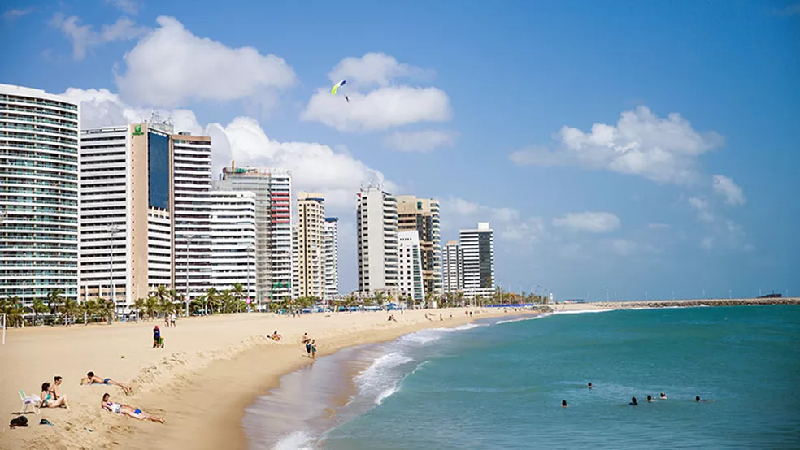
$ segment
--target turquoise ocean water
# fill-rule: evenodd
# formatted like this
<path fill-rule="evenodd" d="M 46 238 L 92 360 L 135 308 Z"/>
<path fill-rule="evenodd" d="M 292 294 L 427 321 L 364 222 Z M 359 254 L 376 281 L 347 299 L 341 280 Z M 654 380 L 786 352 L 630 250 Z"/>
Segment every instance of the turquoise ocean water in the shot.
<path fill-rule="evenodd" d="M 663 448 L 800 448 L 800 308 L 789 306 L 656 309 L 556 315 L 524 320 L 493 319 L 452 330 L 425 330 L 389 343 L 357 349 L 317 362 L 294 382 L 313 387 L 314 401 L 305 403 L 306 415 L 294 416 L 292 425 L 263 438 L 248 430 L 253 448 L 395 449 Z M 346 404 L 335 407 L 337 414 L 321 417 L 321 408 L 338 388 L 325 389 L 326 381 L 355 359 L 364 367 L 355 380 L 355 392 Z M 646 395 L 657 397 L 662 390 L 670 399 L 646 403 Z M 265 396 L 264 410 L 278 407 Z M 627 406 L 633 395 L 639 400 L 639 407 Z M 252 422 L 258 406 L 247 412 Z M 695 394 L 710 401 L 695 403 Z M 563 398 L 569 402 L 569 408 L 559 406 Z M 270 428 L 263 420 L 257 427 Z"/>

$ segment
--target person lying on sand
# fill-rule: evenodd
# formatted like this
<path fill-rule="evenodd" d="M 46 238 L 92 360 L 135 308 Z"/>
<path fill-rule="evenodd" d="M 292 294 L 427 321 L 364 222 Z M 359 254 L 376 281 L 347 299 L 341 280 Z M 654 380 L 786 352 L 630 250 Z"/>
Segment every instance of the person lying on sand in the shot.
<path fill-rule="evenodd" d="M 276 329 L 273 334 L 270 337 L 271 339 L 275 341 L 279 341 L 281 340 L 281 336 L 278 333 Z"/>
<path fill-rule="evenodd" d="M 41 399 L 40 408 L 53 408 L 62 407 L 67 408 L 66 396 L 61 396 L 57 399 L 54 398 L 55 393 L 54 395 L 51 391 L 51 387 L 50 383 L 42 383 L 41 390 Z"/>
<path fill-rule="evenodd" d="M 101 407 L 113 413 L 121 414 L 141 420 L 149 420 L 154 422 L 163 423 L 165 422 L 163 418 L 157 417 L 145 412 L 138 408 L 133 407 L 129 405 L 114 403 L 110 401 L 110 394 L 106 393 L 102 396 Z"/>
<path fill-rule="evenodd" d="M 116 381 L 109 378 L 102 378 L 96 375 L 91 371 L 87 373 L 87 377 L 81 380 L 81 385 L 86 384 L 96 384 L 115 385 L 120 387 L 128 395 L 132 394 L 132 388 L 128 386 Z"/>

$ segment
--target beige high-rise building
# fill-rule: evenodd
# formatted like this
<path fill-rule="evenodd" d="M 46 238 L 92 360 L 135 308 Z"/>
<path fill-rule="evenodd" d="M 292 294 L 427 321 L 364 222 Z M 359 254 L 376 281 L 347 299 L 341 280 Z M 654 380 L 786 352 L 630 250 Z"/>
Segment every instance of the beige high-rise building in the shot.
<path fill-rule="evenodd" d="M 324 197 L 319 193 L 313 193 L 299 192 L 298 197 L 297 252 L 298 287 L 297 296 L 302 297 L 314 297 L 321 300 L 324 295 L 324 263 L 325 251 L 323 239 L 325 216 Z"/>
<path fill-rule="evenodd" d="M 356 215 L 358 262 L 358 290 L 363 293 L 386 292 L 392 294 L 397 293 L 398 271 L 397 200 L 392 194 L 385 192 L 379 187 L 370 186 L 361 189 L 357 196 L 357 208 Z"/>
<path fill-rule="evenodd" d="M 420 250 L 422 257 L 422 273 L 425 293 L 429 292 L 439 296 L 442 292 L 441 240 L 440 235 L 439 202 L 435 199 L 423 198 L 408 195 L 397 197 L 398 223 L 398 231 L 417 231 L 420 243 Z"/>

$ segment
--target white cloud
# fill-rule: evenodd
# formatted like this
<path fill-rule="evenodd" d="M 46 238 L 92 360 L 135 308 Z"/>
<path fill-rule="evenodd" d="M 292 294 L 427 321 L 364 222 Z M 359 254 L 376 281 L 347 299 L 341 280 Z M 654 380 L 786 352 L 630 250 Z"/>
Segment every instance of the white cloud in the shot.
<path fill-rule="evenodd" d="M 734 183 L 732 179 L 722 175 L 713 175 L 713 191 L 725 198 L 725 203 L 733 206 L 743 205 L 746 201 L 745 197 L 741 188 Z"/>
<path fill-rule="evenodd" d="M 441 147 L 453 147 L 455 140 L 455 136 L 453 133 L 440 131 L 420 131 L 418 132 L 395 132 L 387 136 L 384 140 L 386 147 L 405 152 L 430 152 Z"/>
<path fill-rule="evenodd" d="M 61 13 L 56 13 L 49 23 L 59 29 L 71 40 L 73 48 L 73 58 L 76 60 L 81 60 L 85 57 L 87 49 L 109 42 L 135 39 L 147 33 L 148 29 L 137 25 L 130 19 L 123 17 L 118 19 L 114 24 L 108 25 L 103 25 L 100 32 L 95 31 L 92 25 L 79 25 L 80 18 L 73 16 L 68 17 Z"/>
<path fill-rule="evenodd" d="M 33 8 L 27 8 L 23 9 L 9 9 L 3 12 L 2 17 L 5 21 L 10 22 L 14 21 L 29 14 L 33 11 Z"/>
<path fill-rule="evenodd" d="M 441 122 L 448 121 L 452 115 L 449 99 L 444 92 L 436 88 L 419 88 L 404 86 L 386 87 L 370 91 L 365 95 L 357 92 L 349 93 L 349 103 L 339 96 L 332 96 L 328 89 L 319 89 L 312 97 L 306 109 L 301 115 L 301 119 L 307 121 L 317 121 L 341 131 L 351 132 L 383 130 L 404 125 L 423 122 Z"/>
<path fill-rule="evenodd" d="M 553 226 L 558 227 L 564 227 L 579 231 L 585 231 L 595 233 L 603 233 L 612 231 L 616 229 L 620 226 L 620 220 L 616 215 L 606 212 L 586 212 L 582 213 L 570 213 L 560 218 L 554 218 L 552 222 Z"/>
<path fill-rule="evenodd" d="M 271 98 L 277 90 L 289 88 L 295 83 L 296 79 L 293 69 L 281 58 L 271 54 L 263 55 L 253 47 L 231 48 L 219 42 L 196 36 L 189 31 L 176 18 L 161 15 L 156 19 L 160 27 L 145 35 L 124 58 L 126 71 L 115 79 L 123 98 L 136 103 L 169 108 L 193 100 L 227 101 L 245 99 Z"/>
<path fill-rule="evenodd" d="M 328 75 L 332 83 L 347 78 L 347 84 L 340 89 L 338 95 L 331 95 L 330 87 L 320 88 L 312 96 L 306 108 L 301 115 L 301 119 L 307 121 L 317 121 L 340 131 L 349 132 L 382 130 L 422 122 L 442 122 L 450 120 L 452 113 L 449 100 L 445 92 L 434 87 L 420 87 L 397 83 L 398 78 L 422 78 L 433 75 L 433 73 L 407 64 L 400 63 L 393 57 L 380 53 L 369 53 L 360 58 L 346 58 L 340 61 Z M 379 88 L 370 90 L 374 85 Z"/>
<path fill-rule="evenodd" d="M 671 225 L 667 224 L 659 223 L 649 223 L 648 226 L 648 228 L 653 229 L 664 229 L 671 228 Z"/>
<path fill-rule="evenodd" d="M 714 238 L 712 237 L 705 237 L 701 240 L 700 247 L 706 250 L 710 250 L 713 248 L 714 242 Z"/>
<path fill-rule="evenodd" d="M 347 86 L 376 84 L 382 86 L 387 86 L 396 78 L 423 78 L 433 76 L 432 72 L 408 64 L 400 63 L 393 57 L 382 53 L 367 53 L 362 58 L 349 57 L 341 60 L 328 75 L 330 82 L 336 83 L 343 79 L 347 80 Z"/>
<path fill-rule="evenodd" d="M 690 197 L 688 200 L 689 205 L 695 210 L 698 219 L 704 222 L 709 223 L 714 222 L 715 218 L 713 214 L 709 210 L 709 205 L 707 201 L 703 199 L 696 197 Z"/>
<path fill-rule="evenodd" d="M 62 94 L 81 103 L 81 128 L 95 128 L 113 126 L 119 126 L 134 122 L 140 122 L 150 119 L 151 113 L 155 111 L 163 118 L 169 119 L 177 131 L 187 131 L 197 135 L 204 131 L 191 110 L 180 109 L 172 110 L 156 110 L 145 108 L 135 108 L 122 101 L 118 94 L 112 93 L 106 89 L 82 89 L 70 88 Z"/>
<path fill-rule="evenodd" d="M 122 11 L 129 14 L 134 15 L 138 14 L 139 4 L 134 0 L 105 0 L 105 2 L 111 4 Z"/>
<path fill-rule="evenodd" d="M 227 125 L 209 124 L 208 131 L 212 138 L 213 151 L 215 155 L 215 165 L 230 164 L 231 160 L 235 160 L 238 167 L 244 165 L 284 168 L 292 172 L 294 191 L 322 192 L 326 200 L 326 206 L 341 211 L 351 211 L 355 202 L 354 197 L 362 182 L 376 180 L 392 192 L 397 188 L 392 182 L 386 180 L 382 173 L 371 168 L 348 153 L 334 151 L 331 147 L 319 143 L 297 142 L 280 142 L 269 138 L 255 119 L 244 117 L 237 117 Z"/>
<path fill-rule="evenodd" d="M 721 145 L 724 139 L 715 132 L 701 133 L 695 130 L 689 122 L 676 113 L 669 114 L 668 118 L 659 118 L 646 107 L 641 106 L 634 110 L 623 112 L 615 126 L 596 122 L 588 133 L 575 128 L 564 126 L 555 137 L 558 145 L 553 151 L 541 146 L 512 153 L 509 158 L 518 165 L 536 165 L 540 166 L 573 165 L 592 170 L 607 170 L 621 173 L 637 175 L 659 182 L 672 183 L 684 183 L 696 178 L 696 161 L 699 156 Z"/>
<path fill-rule="evenodd" d="M 455 233 L 460 229 L 470 229 L 475 228 L 478 222 L 488 222 L 498 238 L 507 241 L 521 243 L 533 243 L 545 236 L 546 232 L 544 221 L 538 217 L 531 217 L 523 218 L 521 213 L 516 209 L 505 207 L 498 208 L 481 205 L 475 202 L 456 197 L 450 197 L 440 201 L 443 230 Z"/>

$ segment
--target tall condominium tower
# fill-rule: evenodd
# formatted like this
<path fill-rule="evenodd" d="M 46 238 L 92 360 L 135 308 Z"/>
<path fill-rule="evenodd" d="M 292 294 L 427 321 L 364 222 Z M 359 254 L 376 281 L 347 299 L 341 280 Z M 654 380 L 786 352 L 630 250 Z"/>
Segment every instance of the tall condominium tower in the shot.
<path fill-rule="evenodd" d="M 412 300 L 409 303 L 419 304 L 425 300 L 425 285 L 423 276 L 421 247 L 418 233 L 415 230 L 398 232 L 399 248 L 399 271 L 398 280 L 399 292 L 402 297 L 407 300 Z"/>
<path fill-rule="evenodd" d="M 445 246 L 443 261 L 443 288 L 445 293 L 455 293 L 463 290 L 464 283 L 463 272 L 463 255 L 458 241 L 448 241 Z"/>
<path fill-rule="evenodd" d="M 259 302 L 278 301 L 290 299 L 292 295 L 292 214 L 291 174 L 286 170 L 246 167 L 237 167 L 233 165 L 223 169 L 223 179 L 215 184 L 219 189 L 231 191 L 248 191 L 256 194 L 256 244 L 255 248 L 256 268 L 256 297 Z"/>
<path fill-rule="evenodd" d="M 324 251 L 323 262 L 323 299 L 330 300 L 339 296 L 338 256 L 338 219 L 334 217 L 327 217 L 323 225 L 323 247 Z"/>
<path fill-rule="evenodd" d="M 0 298 L 17 298 L 28 307 L 34 299 L 43 299 L 56 290 L 63 291 L 62 298 L 77 299 L 79 280 L 78 260 L 79 204 L 79 105 L 64 97 L 29 88 L 0 84 Z"/>
<path fill-rule="evenodd" d="M 361 292 L 383 291 L 396 292 L 398 275 L 397 204 L 396 197 L 383 191 L 378 187 L 371 186 L 363 189 L 357 194 L 357 242 L 358 264 L 358 285 Z"/>
<path fill-rule="evenodd" d="M 397 196 L 398 218 L 398 231 L 417 231 L 419 236 L 425 292 L 430 292 L 436 294 L 442 294 L 442 265 L 439 211 L 439 203 L 437 199 L 420 198 L 413 196 Z"/>
<path fill-rule="evenodd" d="M 324 295 L 324 245 L 323 238 L 325 209 L 322 194 L 301 192 L 298 197 L 297 249 L 298 297 L 314 297 L 321 300 Z"/>
<path fill-rule="evenodd" d="M 495 281 L 494 274 L 493 232 L 488 223 L 478 223 L 477 229 L 460 230 L 460 245 L 463 256 L 463 291 L 468 296 L 479 296 L 490 297 L 494 292 Z"/>

